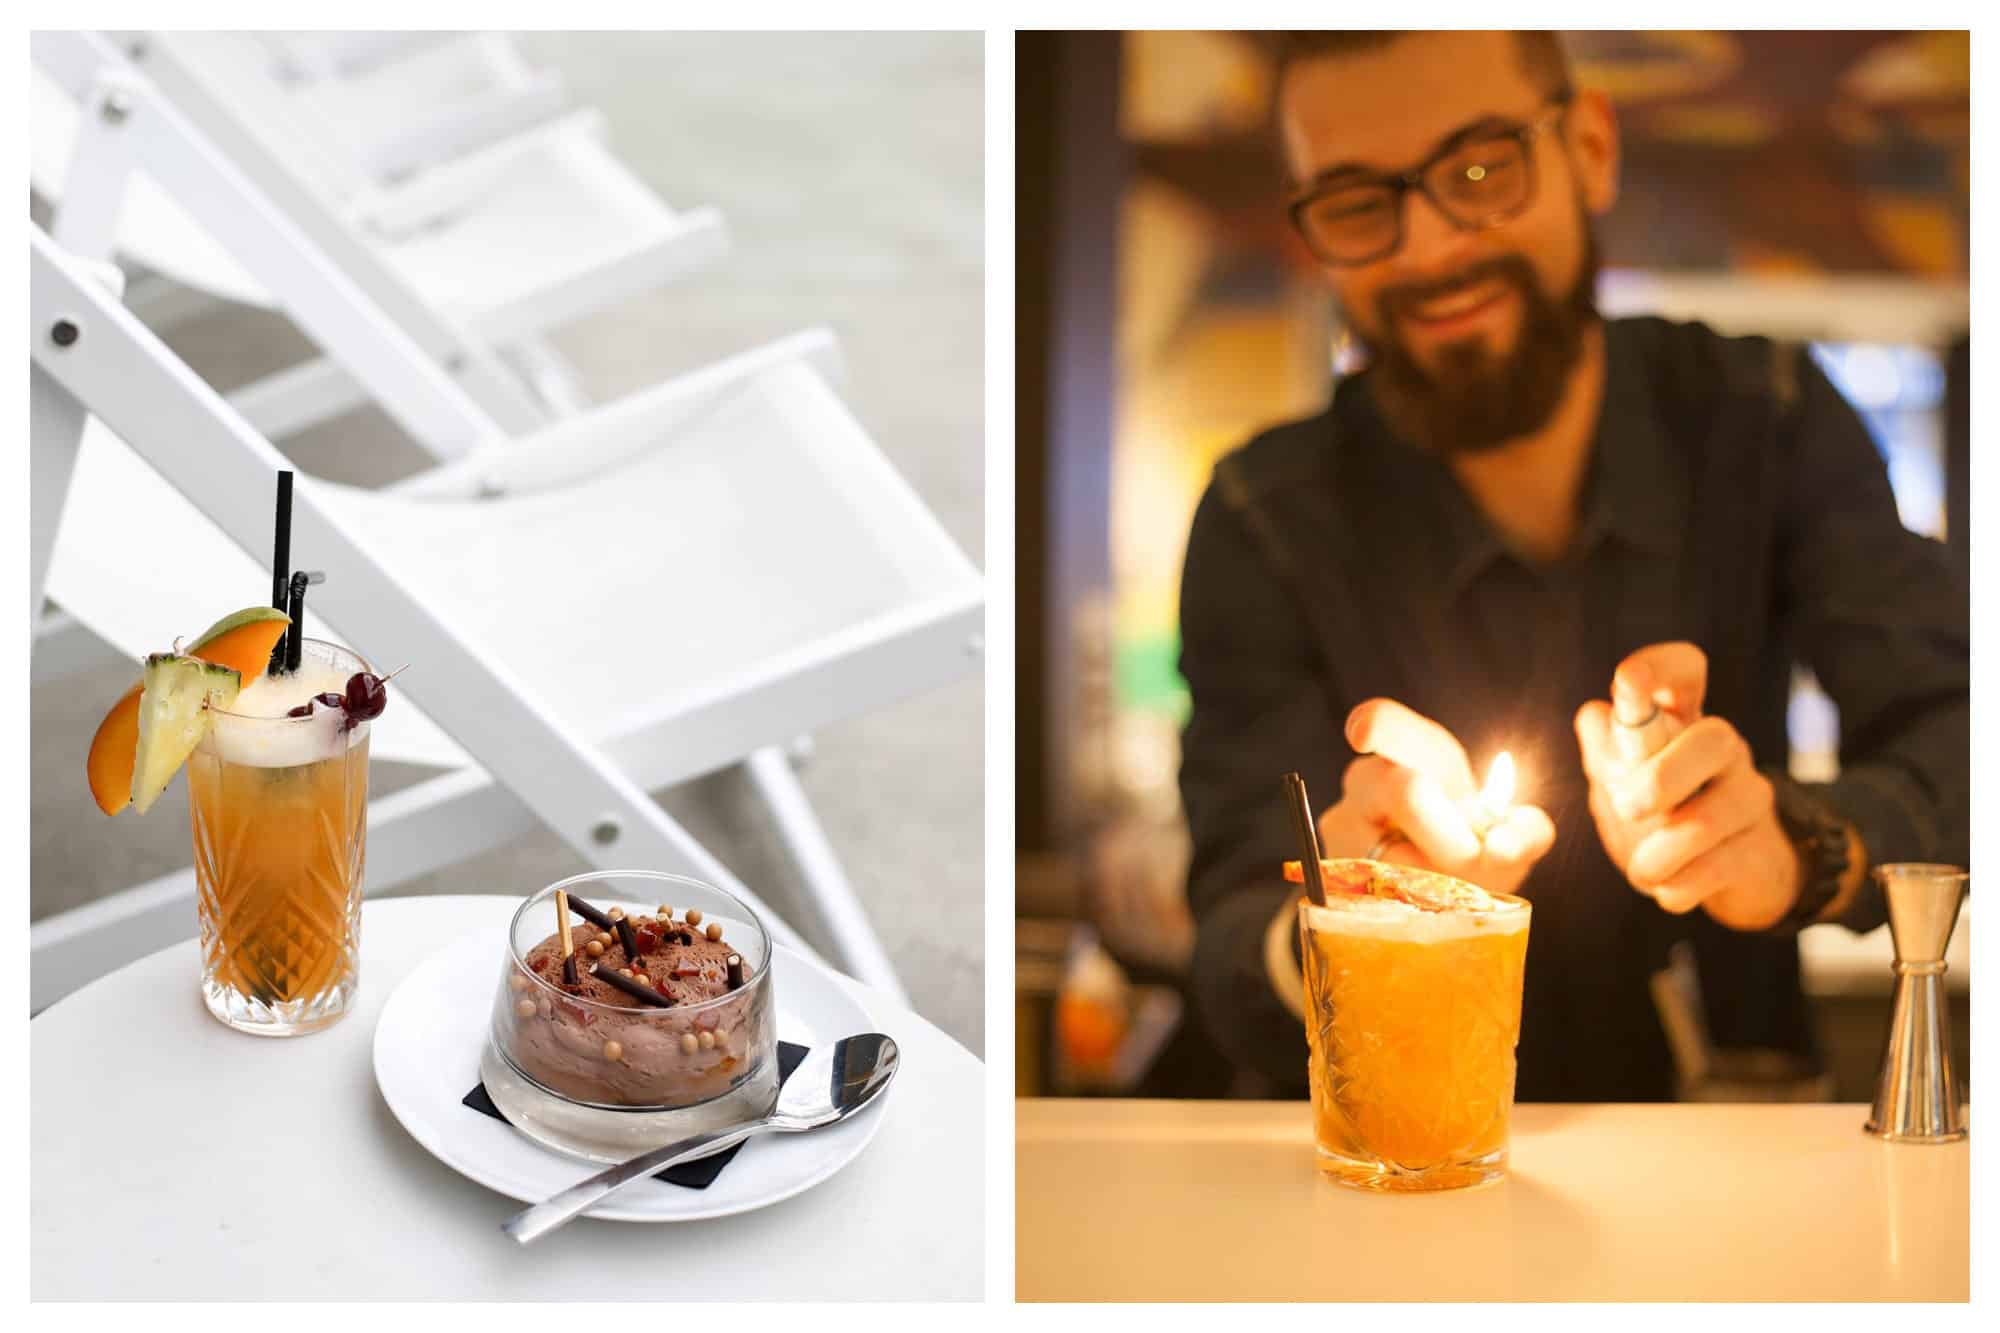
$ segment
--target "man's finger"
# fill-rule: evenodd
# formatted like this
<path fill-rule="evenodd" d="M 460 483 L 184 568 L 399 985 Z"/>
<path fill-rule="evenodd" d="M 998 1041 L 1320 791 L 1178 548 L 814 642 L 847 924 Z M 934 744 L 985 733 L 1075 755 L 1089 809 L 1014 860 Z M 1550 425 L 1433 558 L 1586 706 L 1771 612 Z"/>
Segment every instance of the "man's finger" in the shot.
<path fill-rule="evenodd" d="M 1411 771 L 1380 755 L 1366 754 L 1350 762 L 1343 774 L 1343 799 L 1339 808 L 1349 813 L 1370 831 L 1371 841 L 1396 828 L 1395 820 L 1406 802 L 1402 793 L 1413 775 Z"/>
<path fill-rule="evenodd" d="M 1634 885 L 1646 891 L 1674 881 L 1696 861 L 1763 818 L 1771 810 L 1770 784 L 1752 769 L 1741 767 L 1729 770 L 1723 778 L 1682 805 L 1662 828 L 1648 835 L 1636 846 L 1627 866 L 1627 875 Z"/>
<path fill-rule="evenodd" d="M 1660 752 L 1610 781 L 1614 808 L 1623 819 L 1634 820 L 1671 813 L 1704 785 L 1734 766 L 1748 766 L 1751 756 L 1747 743 L 1727 720 L 1712 717 L 1699 720 L 1673 738 Z"/>
<path fill-rule="evenodd" d="M 1448 796 L 1460 800 L 1473 794 L 1476 789 L 1469 760 L 1461 744 L 1445 727 L 1396 701 L 1378 698 L 1357 705 L 1348 716 L 1345 735 L 1351 747 L 1359 753 L 1380 755 L 1432 778 Z"/>
<path fill-rule="evenodd" d="M 1615 670 L 1612 687 L 1613 706 L 1633 725 L 1643 721 L 1655 705 L 1666 708 L 1684 720 L 1699 717 L 1705 696 L 1707 665 L 1705 652 L 1690 642 L 1666 642 L 1648 645 L 1627 656 Z"/>
<path fill-rule="evenodd" d="M 1439 868 L 1430 860 L 1416 844 L 1403 837 L 1397 837 L 1383 848 L 1380 860 L 1421 870 L 1437 872 Z"/>
<path fill-rule="evenodd" d="M 1355 796 L 1364 815 L 1375 826 L 1400 832 L 1433 863 L 1447 867 L 1469 863 L 1479 855 L 1480 845 L 1462 808 L 1447 795 L 1441 785 L 1425 773 L 1383 760 L 1385 767 L 1374 772 L 1366 784 Z"/>
<path fill-rule="evenodd" d="M 1547 853 L 1554 843 L 1556 831 L 1551 818 L 1538 806 L 1524 804 L 1511 807 L 1503 821 L 1489 829 L 1483 842 L 1486 856 L 1512 866 L 1531 864 Z"/>
<path fill-rule="evenodd" d="M 1575 714 L 1574 724 L 1585 774 L 1592 784 L 1604 784 L 1624 767 L 1611 737 L 1612 711 L 1610 706 L 1601 700 L 1592 700 L 1582 705 Z"/>
<path fill-rule="evenodd" d="M 1741 882 L 1746 875 L 1758 873 L 1750 855 L 1750 839 L 1747 830 L 1735 835 L 1685 867 L 1669 881 L 1649 893 L 1663 909 L 1673 914 L 1683 914 L 1699 906 L 1709 898 Z"/>

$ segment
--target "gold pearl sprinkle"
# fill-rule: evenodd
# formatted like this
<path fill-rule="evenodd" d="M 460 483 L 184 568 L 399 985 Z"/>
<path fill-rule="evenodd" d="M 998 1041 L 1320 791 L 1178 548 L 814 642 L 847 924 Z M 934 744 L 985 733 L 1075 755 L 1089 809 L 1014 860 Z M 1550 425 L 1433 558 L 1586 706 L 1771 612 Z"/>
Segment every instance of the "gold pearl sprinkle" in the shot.
<path fill-rule="evenodd" d="M 698 1044 L 702 1050 L 709 1050 L 714 1048 L 716 1041 L 713 1031 L 705 1030 L 699 1033 Z"/>
<path fill-rule="evenodd" d="M 605 946 L 601 941 L 593 940 L 586 945 L 586 953 L 592 957 L 600 957 L 605 951 Z"/>
<path fill-rule="evenodd" d="M 509 982 L 510 988 L 518 992 L 527 989 L 529 982 L 526 976 L 517 972 L 510 977 Z"/>
<path fill-rule="evenodd" d="M 681 1039 L 681 1045 L 685 1054 L 692 1055 L 696 1053 L 699 1048 L 699 1040 L 693 1032 L 684 1033 Z"/>
<path fill-rule="evenodd" d="M 612 1040 L 606 1042 L 603 1048 L 603 1055 L 606 1060 L 615 1062 L 621 1059 L 623 1052 L 621 1044 L 617 1041 Z"/>
<path fill-rule="evenodd" d="M 719 922 L 710 922 L 705 929 L 705 937 L 711 941 L 720 941 L 723 934 L 723 928 Z"/>
<path fill-rule="evenodd" d="M 699 925 L 703 919 L 703 915 L 701 911 L 695 908 L 690 908 L 687 912 L 685 918 L 687 924 L 691 926 Z"/>
<path fill-rule="evenodd" d="M 533 1017 L 536 1012 L 536 1005 L 534 1001 L 525 998 L 517 1002 L 515 1010 L 518 1017 L 524 1019 Z"/>

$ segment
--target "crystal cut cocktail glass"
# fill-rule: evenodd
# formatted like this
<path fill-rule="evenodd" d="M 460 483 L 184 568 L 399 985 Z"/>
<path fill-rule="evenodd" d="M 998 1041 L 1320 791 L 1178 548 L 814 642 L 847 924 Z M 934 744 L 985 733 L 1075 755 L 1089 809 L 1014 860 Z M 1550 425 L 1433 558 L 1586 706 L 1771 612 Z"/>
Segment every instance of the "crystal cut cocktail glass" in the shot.
<path fill-rule="evenodd" d="M 1418 1191 L 1468 1187 L 1498 1179 L 1505 1171 L 1530 908 L 1521 898 L 1489 894 L 1443 876 L 1429 876 L 1452 889 L 1435 900 L 1462 903 L 1435 910 L 1384 897 L 1330 891 L 1326 908 L 1302 899 L 1298 907 L 1313 1120 L 1319 1168 L 1341 1183 L 1369 1190 Z M 1376 863 L 1328 861 L 1328 869 L 1347 882 L 1367 884 L 1379 875 L 1410 884 L 1429 873 Z"/>
<path fill-rule="evenodd" d="M 330 1025 L 345 1014 L 356 992 L 366 834 L 369 723 L 349 725 L 345 711 L 317 705 L 307 717 L 284 717 L 281 704 L 295 692 L 301 701 L 326 688 L 338 692 L 350 675 L 372 670 L 363 659 L 338 645 L 306 639 L 299 672 L 258 684 L 262 698 L 281 692 L 273 717 L 216 709 L 210 729 L 188 760 L 204 1001 L 215 1018 L 239 1031 L 268 1036 L 300 1035 Z"/>

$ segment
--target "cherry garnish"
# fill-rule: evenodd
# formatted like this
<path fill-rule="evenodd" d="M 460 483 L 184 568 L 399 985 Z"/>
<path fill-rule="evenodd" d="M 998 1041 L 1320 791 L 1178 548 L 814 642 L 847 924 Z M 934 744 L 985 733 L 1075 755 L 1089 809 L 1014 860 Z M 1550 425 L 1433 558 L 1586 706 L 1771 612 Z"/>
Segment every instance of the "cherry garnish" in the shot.
<path fill-rule="evenodd" d="M 347 706 L 345 696 L 339 693 L 329 691 L 314 695 L 314 702 L 329 708 L 343 709 Z"/>
<path fill-rule="evenodd" d="M 366 671 L 353 674 L 347 682 L 345 704 L 349 718 L 353 720 L 367 720 L 378 716 L 385 710 L 387 697 L 383 680 Z"/>

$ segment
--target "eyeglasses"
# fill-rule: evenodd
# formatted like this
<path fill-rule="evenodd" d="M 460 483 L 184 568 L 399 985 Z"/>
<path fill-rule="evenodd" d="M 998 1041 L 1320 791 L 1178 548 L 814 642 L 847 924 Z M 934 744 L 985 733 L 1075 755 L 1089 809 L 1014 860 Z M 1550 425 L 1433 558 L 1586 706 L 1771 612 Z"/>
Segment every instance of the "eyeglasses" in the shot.
<path fill-rule="evenodd" d="M 1442 216 L 1463 230 L 1476 230 L 1499 225 L 1524 211 L 1534 200 L 1536 184 L 1531 142 L 1564 114 L 1571 98 L 1564 94 L 1541 116 L 1517 127 L 1483 130 L 1445 144 L 1430 159 L 1405 172 L 1308 184 L 1289 202 L 1289 218 L 1318 260 L 1333 266 L 1356 266 L 1386 258 L 1399 248 L 1404 237 L 1405 197 L 1412 189 L 1421 191 Z"/>

